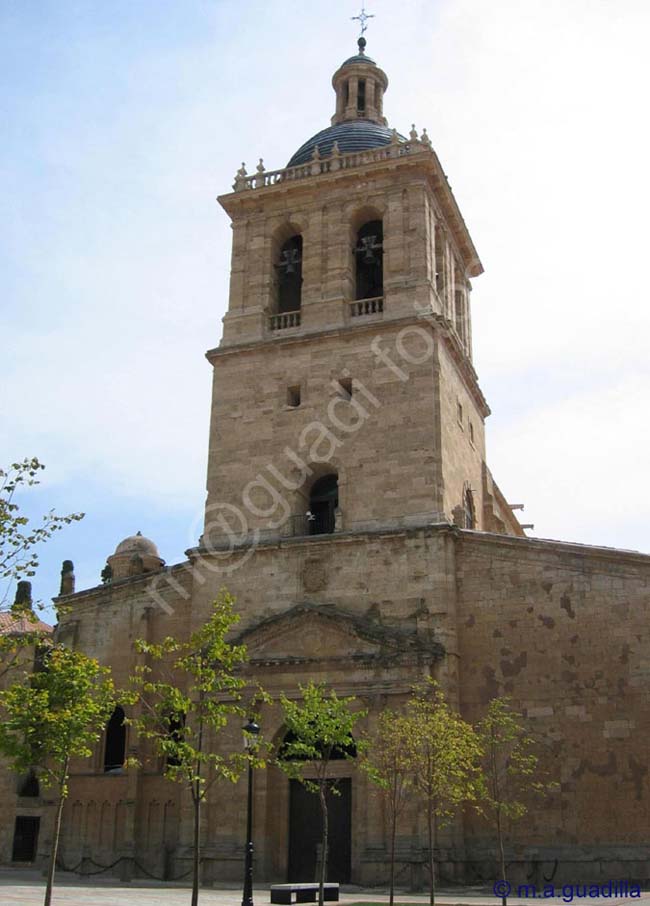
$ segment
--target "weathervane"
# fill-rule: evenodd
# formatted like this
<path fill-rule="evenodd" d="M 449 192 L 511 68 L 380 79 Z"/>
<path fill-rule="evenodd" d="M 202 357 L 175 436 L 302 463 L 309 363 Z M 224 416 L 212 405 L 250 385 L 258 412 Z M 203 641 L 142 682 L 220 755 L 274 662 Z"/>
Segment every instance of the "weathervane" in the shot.
<path fill-rule="evenodd" d="M 361 25 L 361 38 L 367 30 L 367 24 L 366 24 L 368 20 L 375 17 L 374 14 L 367 14 L 365 10 L 365 4 L 362 4 L 362 9 L 360 15 L 353 17 L 351 17 L 352 21 L 359 21 Z"/>

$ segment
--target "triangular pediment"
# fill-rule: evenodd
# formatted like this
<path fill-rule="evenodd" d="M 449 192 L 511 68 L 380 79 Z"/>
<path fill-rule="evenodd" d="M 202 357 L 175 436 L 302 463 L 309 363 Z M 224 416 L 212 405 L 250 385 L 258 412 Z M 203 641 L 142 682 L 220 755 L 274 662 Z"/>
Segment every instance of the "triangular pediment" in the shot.
<path fill-rule="evenodd" d="M 426 642 L 412 634 L 386 627 L 377 620 L 344 612 L 334 607 L 301 604 L 249 627 L 238 637 L 237 642 L 246 645 L 250 663 L 260 663 L 340 660 L 357 661 L 391 661 L 426 654 L 429 658 L 442 656 L 444 650 L 438 643 Z"/>

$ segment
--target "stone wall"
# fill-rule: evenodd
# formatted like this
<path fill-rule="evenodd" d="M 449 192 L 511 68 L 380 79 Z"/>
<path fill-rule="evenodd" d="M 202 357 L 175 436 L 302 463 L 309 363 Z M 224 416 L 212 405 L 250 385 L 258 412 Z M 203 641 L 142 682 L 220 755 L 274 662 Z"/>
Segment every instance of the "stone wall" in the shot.
<path fill-rule="evenodd" d="M 309 487 L 320 473 L 338 472 L 341 528 L 345 530 L 434 521 L 441 516 L 440 461 L 440 430 L 435 420 L 433 355 L 427 356 L 426 337 L 434 348 L 430 328 L 415 327 L 418 333 L 402 337 L 398 324 L 378 323 L 359 330 L 329 334 L 316 338 L 266 344 L 233 354 L 216 354 L 206 526 L 223 534 L 217 520 L 223 515 L 239 535 L 242 522 L 233 507 L 244 514 L 246 527 L 268 536 L 303 534 L 294 520 L 307 512 Z M 352 401 L 341 398 L 340 379 L 352 379 Z M 292 408 L 287 397 L 289 387 L 300 388 L 300 405 Z M 406 361 L 400 351 L 416 361 Z"/>
<path fill-rule="evenodd" d="M 477 721 L 493 696 L 508 695 L 527 718 L 538 742 L 544 770 L 560 784 L 560 791 L 543 802 L 531 802 L 528 816 L 516 826 L 512 854 L 522 876 L 543 869 L 566 881 L 650 877 L 647 837 L 650 815 L 650 789 L 647 754 L 650 729 L 650 558 L 626 552 L 575 545 L 463 533 L 458 545 L 458 614 L 462 713 L 468 720 Z M 477 857 L 491 843 L 484 824 L 470 816 L 466 826 L 467 851 Z"/>

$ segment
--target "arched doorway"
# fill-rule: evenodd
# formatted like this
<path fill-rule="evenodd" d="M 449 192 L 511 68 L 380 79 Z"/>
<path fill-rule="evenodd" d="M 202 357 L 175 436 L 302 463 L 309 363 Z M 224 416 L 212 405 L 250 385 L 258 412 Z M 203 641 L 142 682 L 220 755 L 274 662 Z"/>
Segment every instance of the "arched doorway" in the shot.
<path fill-rule="evenodd" d="M 289 786 L 289 836 L 288 881 L 296 883 L 314 881 L 318 879 L 322 833 L 322 818 L 318 795 L 311 792 L 298 780 L 291 780 Z M 329 846 L 326 880 L 330 882 L 349 883 L 351 876 L 351 780 L 349 777 L 328 781 L 328 800 Z M 333 792 L 334 785 L 337 793 Z"/>
<path fill-rule="evenodd" d="M 294 883 L 309 882 L 318 880 L 322 842 L 322 814 L 318 794 L 312 791 L 299 781 L 291 779 L 289 783 L 289 827 L 287 880 Z M 347 760 L 356 756 L 356 747 L 352 746 L 345 749 L 336 749 L 330 753 L 330 761 L 335 763 L 332 767 L 332 776 L 327 783 L 327 793 L 329 840 L 327 859 L 326 880 L 332 882 L 349 883 L 351 878 L 352 783 L 347 770 Z M 281 759 L 284 744 L 295 740 L 290 730 L 284 737 L 279 753 Z M 309 767 L 305 771 L 305 776 L 309 777 Z"/>

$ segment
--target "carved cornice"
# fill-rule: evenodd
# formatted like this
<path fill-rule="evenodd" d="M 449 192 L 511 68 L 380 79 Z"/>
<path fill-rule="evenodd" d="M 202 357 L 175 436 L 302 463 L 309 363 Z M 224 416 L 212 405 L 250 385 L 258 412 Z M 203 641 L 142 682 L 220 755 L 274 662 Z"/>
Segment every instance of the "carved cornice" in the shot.
<path fill-rule="evenodd" d="M 333 170 L 331 160 L 327 159 L 277 171 L 260 170 L 257 176 L 243 177 L 237 191 L 217 197 L 218 201 L 231 218 L 239 217 L 250 212 L 259 211 L 263 201 L 290 193 L 294 195 L 313 194 L 316 188 L 327 193 L 334 184 L 358 183 L 360 175 L 378 175 L 385 170 L 394 171 L 398 168 L 424 171 L 459 251 L 468 276 L 475 277 L 483 273 L 483 266 L 439 158 L 433 149 L 421 142 L 412 143 L 340 156 L 339 167 Z"/>

